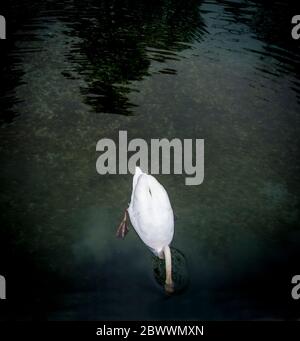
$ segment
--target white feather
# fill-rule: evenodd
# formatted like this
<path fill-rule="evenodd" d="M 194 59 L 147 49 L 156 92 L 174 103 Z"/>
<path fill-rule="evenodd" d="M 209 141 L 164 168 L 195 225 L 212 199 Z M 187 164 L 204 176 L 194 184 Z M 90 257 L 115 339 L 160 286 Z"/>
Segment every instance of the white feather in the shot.
<path fill-rule="evenodd" d="M 161 184 L 152 176 L 142 172 L 140 168 L 136 166 L 135 174 L 133 178 L 133 185 L 130 205 L 129 206 L 128 211 L 132 225 L 142 240 L 151 250 L 155 255 L 161 255 L 163 249 L 171 243 L 174 233 L 174 216 L 167 192 Z"/>

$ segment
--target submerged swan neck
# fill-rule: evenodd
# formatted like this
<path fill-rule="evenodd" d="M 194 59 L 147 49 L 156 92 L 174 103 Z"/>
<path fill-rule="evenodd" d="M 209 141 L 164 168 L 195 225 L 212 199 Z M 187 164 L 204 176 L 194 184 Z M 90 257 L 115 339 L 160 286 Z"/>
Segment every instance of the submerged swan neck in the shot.
<path fill-rule="evenodd" d="M 172 266 L 171 251 L 169 246 L 165 246 L 163 250 L 165 259 L 166 273 L 165 290 L 167 294 L 170 294 L 174 292 L 174 286 L 172 278 Z"/>

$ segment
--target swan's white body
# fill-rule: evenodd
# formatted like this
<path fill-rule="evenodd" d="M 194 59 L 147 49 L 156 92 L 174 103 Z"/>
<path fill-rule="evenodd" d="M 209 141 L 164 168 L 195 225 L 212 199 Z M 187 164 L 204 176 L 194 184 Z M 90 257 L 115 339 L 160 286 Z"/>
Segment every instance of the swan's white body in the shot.
<path fill-rule="evenodd" d="M 130 205 L 129 206 L 128 211 L 132 225 L 141 239 L 150 249 L 154 254 L 160 257 L 163 257 L 163 253 L 166 247 L 168 247 L 172 240 L 174 233 L 174 216 L 167 192 L 164 188 L 153 176 L 143 173 L 139 167 L 136 167 L 135 174 L 133 178 L 133 185 Z"/>

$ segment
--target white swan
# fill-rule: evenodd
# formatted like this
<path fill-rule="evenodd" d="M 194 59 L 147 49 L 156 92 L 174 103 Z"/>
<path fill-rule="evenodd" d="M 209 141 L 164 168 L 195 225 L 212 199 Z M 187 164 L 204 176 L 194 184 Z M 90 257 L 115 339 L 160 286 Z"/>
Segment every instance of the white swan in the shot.
<path fill-rule="evenodd" d="M 174 233 L 174 216 L 167 192 L 161 184 L 152 176 L 142 172 L 140 168 L 136 167 L 133 179 L 133 186 L 132 190 L 131 201 L 122 221 L 117 231 L 117 237 L 124 238 L 128 231 L 127 219 L 129 214 L 130 220 L 134 228 L 141 239 L 150 249 L 155 255 L 162 259 L 165 258 L 166 270 L 165 291 L 169 294 L 174 293 L 174 286 L 172 278 L 172 267 L 170 246 Z"/>

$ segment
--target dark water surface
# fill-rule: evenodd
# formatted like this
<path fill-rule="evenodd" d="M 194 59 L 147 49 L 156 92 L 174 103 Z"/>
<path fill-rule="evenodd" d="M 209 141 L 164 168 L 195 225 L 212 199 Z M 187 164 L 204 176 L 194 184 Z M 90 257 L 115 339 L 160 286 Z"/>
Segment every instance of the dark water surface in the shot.
<path fill-rule="evenodd" d="M 299 305 L 291 300 L 291 277 L 299 272 L 300 241 L 299 220 L 299 167 L 300 43 L 291 39 L 291 17 L 297 14 L 289 2 L 168 0 L 141 1 L 123 0 L 14 1 L 1 10 L 7 20 L 8 40 L 1 42 L 0 63 L 1 80 L 0 89 L 0 229 L 1 233 L 0 273 L 6 276 L 8 289 L 5 312 L 0 313 L 1 318 L 50 319 L 231 319 L 300 318 Z M 183 176 L 164 175 L 157 177 L 167 189 L 177 217 L 173 245 L 184 253 L 189 267 L 190 280 L 188 289 L 180 295 L 166 299 L 153 277 L 151 255 L 132 230 L 123 242 L 115 238 L 115 230 L 129 200 L 131 185 L 131 175 L 100 176 L 95 171 L 97 141 L 104 137 L 117 138 L 119 130 L 127 130 L 129 138 L 205 138 L 205 180 L 201 186 L 185 186 Z"/>

